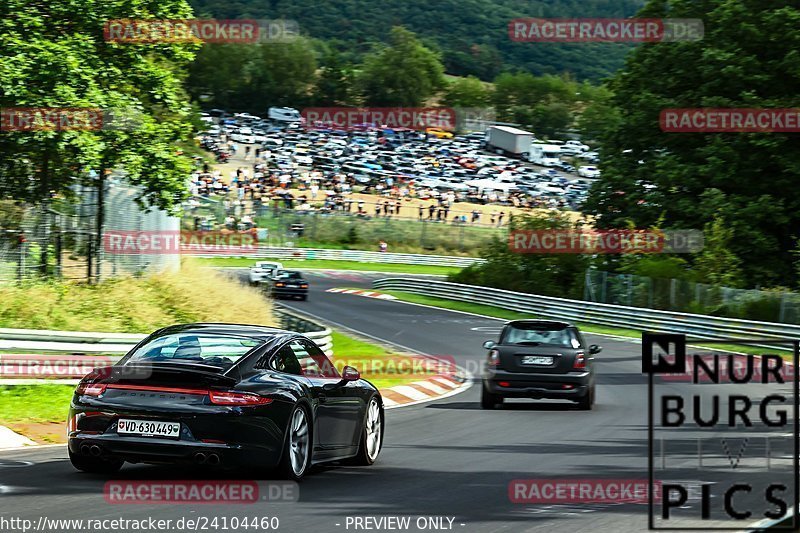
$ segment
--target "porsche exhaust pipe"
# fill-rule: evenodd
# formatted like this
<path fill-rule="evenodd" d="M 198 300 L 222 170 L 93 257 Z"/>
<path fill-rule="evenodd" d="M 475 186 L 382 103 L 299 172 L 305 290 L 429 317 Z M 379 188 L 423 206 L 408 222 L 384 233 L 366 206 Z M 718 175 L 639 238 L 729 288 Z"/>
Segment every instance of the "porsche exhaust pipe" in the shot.
<path fill-rule="evenodd" d="M 102 453 L 102 449 L 97 445 L 92 445 L 90 448 L 90 454 L 95 457 L 99 457 Z"/>
<path fill-rule="evenodd" d="M 80 453 L 83 455 L 90 455 L 90 446 L 87 444 L 83 444 L 80 448 Z"/>
<path fill-rule="evenodd" d="M 195 454 L 193 458 L 195 463 L 198 464 L 204 464 L 207 460 L 207 458 L 205 454 L 201 452 L 199 452 Z"/>
<path fill-rule="evenodd" d="M 216 465 L 220 464 L 221 461 L 219 455 L 215 454 L 210 454 L 207 458 L 207 464 L 212 465 Z"/>

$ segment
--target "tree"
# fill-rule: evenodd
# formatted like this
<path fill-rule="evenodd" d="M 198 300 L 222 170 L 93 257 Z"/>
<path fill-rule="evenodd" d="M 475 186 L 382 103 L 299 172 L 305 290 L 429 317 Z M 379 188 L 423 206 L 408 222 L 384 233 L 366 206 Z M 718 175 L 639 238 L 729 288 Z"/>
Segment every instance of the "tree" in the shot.
<path fill-rule="evenodd" d="M 230 110 L 240 110 L 241 100 L 241 95 L 248 81 L 244 75 L 246 66 L 253 58 L 254 46 L 249 44 L 215 44 L 205 44 L 198 52 L 196 59 L 189 66 L 186 85 L 193 99 L 210 107 L 214 107 Z"/>
<path fill-rule="evenodd" d="M 339 53 L 335 51 L 328 51 L 324 57 L 318 78 L 315 85 L 313 99 L 316 106 L 345 106 L 353 104 L 353 93 L 354 75 L 352 65 L 346 64 Z"/>
<path fill-rule="evenodd" d="M 571 125 L 573 121 L 573 114 L 570 109 L 566 104 L 559 102 L 552 102 L 536 105 L 532 111 L 532 121 L 530 125 L 535 133 L 544 137 L 554 137 L 566 131 Z"/>
<path fill-rule="evenodd" d="M 589 265 L 589 256 L 578 254 L 517 253 L 510 248 L 508 238 L 496 238 L 485 246 L 480 255 L 486 259 L 485 263 L 473 265 L 450 277 L 450 281 L 546 295 L 577 298 L 582 297 L 584 273 Z M 560 212 L 531 215 L 514 215 L 509 222 L 509 232 L 533 230 L 578 230 L 580 225 L 571 221 L 568 215 Z"/>
<path fill-rule="evenodd" d="M 429 98 L 444 86 L 444 69 L 438 54 L 423 46 L 411 32 L 401 27 L 394 27 L 391 32 L 389 46 L 379 47 L 365 58 L 358 77 L 358 84 L 366 105 L 380 107 L 400 106 L 417 107 L 424 105 Z"/>
<path fill-rule="evenodd" d="M 618 127 L 620 119 L 619 110 L 612 102 L 612 93 L 605 85 L 597 88 L 589 95 L 588 99 L 589 103 L 583 111 L 577 116 L 577 126 L 584 141 L 592 140 L 596 140 L 602 137 L 606 131 L 611 131 Z"/>
<path fill-rule="evenodd" d="M 661 110 L 671 108 L 794 108 L 800 77 L 800 34 L 795 30 L 800 22 L 800 8 L 781 2 L 761 3 L 750 0 L 706 0 L 698 2 L 653 1 L 640 12 L 642 17 L 703 18 L 705 30 L 702 41 L 648 44 L 635 48 L 624 68 L 611 80 L 612 102 L 621 120 L 601 137 L 602 179 L 593 189 L 586 208 L 602 227 L 614 227 L 628 219 L 645 228 L 662 216 L 667 228 L 702 228 L 720 216 L 734 233 L 729 250 L 740 260 L 745 285 L 785 283 L 796 280 L 790 251 L 800 230 L 800 197 L 795 193 L 800 174 L 800 147 L 791 133 L 664 133 L 658 124 Z"/>
<path fill-rule="evenodd" d="M 742 280 L 741 262 L 731 250 L 730 246 L 734 238 L 733 231 L 722 217 L 716 216 L 713 221 L 706 224 L 704 230 L 704 248 L 695 261 L 695 267 L 702 280 L 708 283 L 728 287 L 738 287 Z"/>
<path fill-rule="evenodd" d="M 266 43 L 255 46 L 252 58 L 245 66 L 244 78 L 246 82 L 240 93 L 241 101 L 239 105 L 245 107 L 251 112 L 264 114 L 269 106 L 283 106 L 302 107 L 309 101 L 316 75 L 317 66 L 316 57 L 310 40 L 299 37 L 288 42 L 274 43 Z"/>
<path fill-rule="evenodd" d="M 472 76 L 457 79 L 449 84 L 445 90 L 445 94 L 442 100 L 443 104 L 450 107 L 479 108 L 485 108 L 490 105 L 491 91 L 485 84 L 478 79 Z"/>
<path fill-rule="evenodd" d="M 101 3 L 87 3 L 80 0 L 55 0 L 47 3 L 11 0 L 0 7 L 0 92 L 0 106 L 38 108 L 90 108 L 106 111 L 101 129 L 57 129 L 3 132 L 0 138 L 0 197 L 47 204 L 52 196 L 71 193 L 71 186 L 79 180 L 85 180 L 89 169 L 124 167 L 128 181 L 143 188 L 143 202 L 165 208 L 174 207 L 185 193 L 185 180 L 191 164 L 174 148 L 177 142 L 191 139 L 190 107 L 182 86 L 182 69 L 193 57 L 194 44 L 166 43 L 151 45 L 112 43 L 104 40 L 103 29 L 105 21 L 128 18 L 188 18 L 191 14 L 190 6 L 182 0 L 161 2 L 154 11 L 150 2 L 142 0 L 112 0 Z"/>

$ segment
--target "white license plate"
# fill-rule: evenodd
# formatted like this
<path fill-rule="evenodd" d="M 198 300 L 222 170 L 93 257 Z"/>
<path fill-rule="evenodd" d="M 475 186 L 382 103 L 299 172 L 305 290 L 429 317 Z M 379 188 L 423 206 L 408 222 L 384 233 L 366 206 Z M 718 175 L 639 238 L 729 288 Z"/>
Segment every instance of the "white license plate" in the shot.
<path fill-rule="evenodd" d="M 289 288 L 298 288 L 299 286 L 300 285 L 292 284 L 287 284 L 286 287 Z"/>
<path fill-rule="evenodd" d="M 172 438 L 179 437 L 180 433 L 180 423 L 174 422 L 145 421 L 141 420 L 119 419 L 117 426 L 117 430 L 118 434 L 142 436 L 147 437 L 165 437 Z"/>
<path fill-rule="evenodd" d="M 553 356 L 523 356 L 521 362 L 524 365 L 540 365 L 544 366 L 553 364 Z"/>

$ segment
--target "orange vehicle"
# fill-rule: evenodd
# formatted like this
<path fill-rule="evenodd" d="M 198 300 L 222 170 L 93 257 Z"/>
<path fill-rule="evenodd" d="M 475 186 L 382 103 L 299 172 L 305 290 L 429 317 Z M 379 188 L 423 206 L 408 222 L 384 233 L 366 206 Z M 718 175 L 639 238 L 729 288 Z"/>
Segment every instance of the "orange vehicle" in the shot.
<path fill-rule="evenodd" d="M 453 133 L 442 129 L 443 128 L 438 128 L 432 127 L 425 130 L 427 134 L 432 135 L 440 139 L 444 138 L 449 139 L 454 137 Z"/>

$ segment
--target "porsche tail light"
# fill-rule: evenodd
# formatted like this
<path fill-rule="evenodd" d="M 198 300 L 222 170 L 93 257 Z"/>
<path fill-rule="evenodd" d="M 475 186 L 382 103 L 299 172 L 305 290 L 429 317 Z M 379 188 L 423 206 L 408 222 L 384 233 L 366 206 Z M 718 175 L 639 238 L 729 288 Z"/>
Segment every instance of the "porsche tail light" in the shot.
<path fill-rule="evenodd" d="M 252 393 L 245 393 L 225 391 L 209 391 L 209 396 L 211 403 L 215 405 L 236 406 L 247 406 L 266 405 L 272 403 L 272 399 Z"/>
<path fill-rule="evenodd" d="M 575 361 L 573 367 L 573 369 L 585 369 L 586 367 L 586 360 L 585 356 L 583 352 L 578 352 L 575 357 Z"/>
<path fill-rule="evenodd" d="M 284 287 L 285 285 L 286 284 L 282 282 L 279 282 L 275 283 L 275 286 L 278 287 Z"/>
<path fill-rule="evenodd" d="M 81 395 L 97 397 L 103 394 L 107 388 L 107 384 L 96 384 L 85 382 L 81 382 L 78 386 L 76 390 L 76 394 Z"/>
<path fill-rule="evenodd" d="M 308 288 L 308 284 L 302 283 L 304 284 L 300 284 L 300 288 Z"/>
<path fill-rule="evenodd" d="M 489 351 L 488 357 L 488 361 L 487 361 L 490 366 L 498 366 L 500 362 L 500 354 L 499 350 L 493 349 Z"/>

